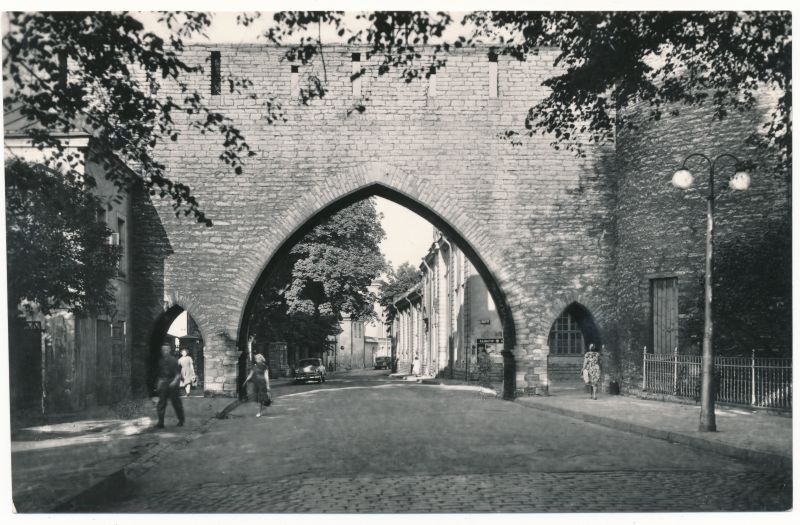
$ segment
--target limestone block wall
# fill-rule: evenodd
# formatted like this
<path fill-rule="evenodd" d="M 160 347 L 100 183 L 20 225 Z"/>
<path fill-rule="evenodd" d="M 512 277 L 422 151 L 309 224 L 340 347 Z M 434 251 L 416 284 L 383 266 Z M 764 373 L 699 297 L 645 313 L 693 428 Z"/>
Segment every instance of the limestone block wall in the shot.
<path fill-rule="evenodd" d="M 781 224 L 789 220 L 789 193 L 785 176 L 773 170 L 774 159 L 765 157 L 745 140 L 763 122 L 770 98 L 764 97 L 756 111 L 730 115 L 722 122 L 714 120 L 710 112 L 701 108 L 681 108 L 680 117 L 667 117 L 656 123 L 640 120 L 638 130 L 618 134 L 617 147 L 618 168 L 617 245 L 614 278 L 618 311 L 618 336 L 614 350 L 614 373 L 626 389 L 635 390 L 641 386 L 642 351 L 645 345 L 652 349 L 650 311 L 650 278 L 677 277 L 678 301 L 678 325 L 677 344 L 681 353 L 699 353 L 702 342 L 703 310 L 703 282 L 705 254 L 707 179 L 710 165 L 700 162 L 691 164 L 700 192 L 678 190 L 671 185 L 671 176 L 689 154 L 699 152 L 713 158 L 724 153 L 733 154 L 741 160 L 755 163 L 750 190 L 732 193 L 725 184 L 734 172 L 733 162 L 725 161 L 717 165 L 717 188 L 724 188 L 715 209 L 716 260 L 732 256 L 729 243 L 736 241 L 757 252 Z M 790 308 L 790 275 L 770 276 L 772 272 L 783 271 L 766 263 L 762 266 L 747 268 L 748 275 L 725 273 L 725 269 L 717 266 L 715 277 L 715 302 L 735 286 L 742 286 L 743 278 L 755 275 L 758 281 L 775 277 L 786 280 L 786 308 Z M 769 321 L 777 312 L 751 311 L 745 303 L 736 306 L 740 322 L 750 317 L 767 347 L 778 338 Z M 717 352 L 749 351 L 749 348 L 726 348 L 717 343 Z M 750 290 L 754 296 L 762 292 L 756 286 Z M 716 312 L 719 321 L 724 312 Z"/>
<path fill-rule="evenodd" d="M 136 246 L 141 256 L 136 287 L 139 367 L 146 366 L 145 336 L 160 312 L 176 303 L 188 309 L 202 330 L 206 347 L 206 388 L 220 392 L 233 392 L 244 309 L 264 268 L 283 243 L 322 211 L 346 203 L 349 197 L 379 193 L 405 204 L 440 226 L 471 256 L 495 297 L 508 349 L 515 356 L 517 388 L 546 382 L 547 337 L 551 324 L 565 306 L 576 300 L 589 309 L 603 331 L 611 321 L 614 297 L 610 282 L 613 265 L 614 147 L 589 151 L 585 158 L 552 149 L 548 137 L 523 138 L 519 146 L 500 137 L 508 129 L 522 130 L 526 111 L 546 93 L 539 84 L 552 73 L 552 52 L 543 50 L 522 63 L 502 56 L 498 65 L 498 98 L 489 98 L 489 49 L 457 51 L 448 56 L 447 66 L 437 72 L 435 97 L 426 79 L 406 84 L 395 72 L 379 77 L 372 71 L 362 79 L 362 97 L 354 96 L 351 82 L 352 48 L 326 47 L 324 68 L 320 61 L 298 68 L 301 82 L 308 73 L 321 78 L 328 91 L 325 97 L 303 105 L 291 96 L 291 64 L 282 59 L 285 49 L 258 45 L 198 46 L 185 51 L 189 62 L 207 65 L 211 50 L 220 51 L 223 77 L 230 72 L 253 80 L 252 93 L 280 101 L 287 122 L 267 123 L 267 108 L 244 94 L 211 95 L 208 71 L 191 79 L 210 105 L 232 118 L 256 153 L 238 176 L 218 158 L 220 139 L 186 127 L 177 142 L 163 145 L 158 153 L 174 179 L 189 184 L 215 226 L 207 228 L 175 216 L 166 201 L 143 199 L 138 213 L 144 229 Z M 176 89 L 163 85 L 159 94 L 180 97 Z M 360 103 L 366 111 L 353 110 Z"/>

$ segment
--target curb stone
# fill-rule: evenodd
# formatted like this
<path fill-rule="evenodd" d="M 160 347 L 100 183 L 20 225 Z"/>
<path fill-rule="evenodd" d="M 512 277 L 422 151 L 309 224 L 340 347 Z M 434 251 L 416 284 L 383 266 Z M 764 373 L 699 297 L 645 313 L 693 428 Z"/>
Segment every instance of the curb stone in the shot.
<path fill-rule="evenodd" d="M 677 432 L 656 429 L 633 423 L 626 422 L 607 417 L 569 410 L 564 408 L 517 402 L 521 405 L 531 409 L 549 412 L 614 429 L 685 445 L 760 465 L 767 465 L 778 468 L 792 468 L 792 458 L 779 454 L 757 451 L 711 441 Z"/>

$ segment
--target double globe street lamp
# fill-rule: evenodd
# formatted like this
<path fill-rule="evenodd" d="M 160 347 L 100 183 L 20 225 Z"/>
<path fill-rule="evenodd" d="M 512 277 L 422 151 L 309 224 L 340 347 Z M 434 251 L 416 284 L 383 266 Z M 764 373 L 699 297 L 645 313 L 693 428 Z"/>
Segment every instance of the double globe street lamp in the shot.
<path fill-rule="evenodd" d="M 692 153 L 684 159 L 680 169 L 675 172 L 672 178 L 672 183 L 675 187 L 686 190 L 690 189 L 694 183 L 695 177 L 686 166 L 689 161 L 696 158 L 705 160 L 710 166 L 709 175 L 707 201 L 707 227 L 706 232 L 704 326 L 702 357 L 701 408 L 699 431 L 716 432 L 715 414 L 714 410 L 713 371 L 714 354 L 713 349 L 712 280 L 714 233 L 715 172 L 716 165 L 720 160 L 727 159 L 733 160 L 735 172 L 729 181 L 729 187 L 733 190 L 740 191 L 749 189 L 751 175 L 741 168 L 742 164 L 735 156 L 726 153 L 718 156 L 713 160 L 701 153 Z"/>

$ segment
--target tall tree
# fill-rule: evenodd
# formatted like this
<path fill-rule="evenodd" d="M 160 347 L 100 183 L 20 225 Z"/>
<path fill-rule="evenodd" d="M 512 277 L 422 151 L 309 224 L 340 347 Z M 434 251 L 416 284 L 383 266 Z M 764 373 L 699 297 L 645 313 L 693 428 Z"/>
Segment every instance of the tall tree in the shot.
<path fill-rule="evenodd" d="M 55 309 L 65 308 L 78 313 L 107 313 L 113 304 L 114 298 L 111 280 L 116 276 L 119 253 L 117 247 L 108 245 L 107 240 L 111 232 L 98 218 L 103 205 L 99 198 L 86 191 L 82 182 L 41 166 L 14 160 L 5 164 L 6 229 L 8 285 L 8 312 L 12 316 L 19 305 L 33 303 L 45 315 Z"/>
<path fill-rule="evenodd" d="M 254 154 L 233 122 L 223 114 L 209 109 L 202 94 L 190 87 L 188 80 L 192 74 L 202 70 L 202 66 L 186 64 L 181 57 L 185 39 L 204 34 L 212 21 L 209 13 L 163 13 L 158 21 L 168 34 L 166 40 L 147 28 L 129 13 L 93 12 L 12 12 L 8 15 L 8 29 L 3 36 L 4 104 L 36 124 L 26 130 L 35 145 L 52 153 L 46 161 L 56 169 L 75 169 L 81 160 L 72 158 L 65 151 L 62 136 L 78 131 L 91 132 L 94 147 L 116 154 L 139 173 L 108 169 L 111 179 L 122 189 L 130 189 L 140 178 L 153 195 L 170 198 L 176 215 L 192 215 L 200 222 L 211 225 L 188 186 L 166 176 L 166 168 L 153 154 L 160 142 L 179 140 L 184 124 L 176 125 L 174 114 L 183 113 L 190 126 L 203 132 L 220 134 L 220 158 L 238 173 L 242 171 L 245 159 Z M 256 100 L 260 96 L 249 92 L 252 82 L 230 75 L 222 81 L 230 92 L 247 93 Z M 159 96 L 159 85 L 166 80 L 177 85 L 179 96 Z M 280 109 L 268 98 L 263 100 L 269 120 L 280 117 Z"/>
<path fill-rule="evenodd" d="M 367 320 L 375 317 L 374 305 L 378 297 L 367 288 L 385 269 L 385 262 L 380 250 L 380 243 L 385 234 L 373 199 L 365 199 L 337 212 L 315 227 L 296 244 L 279 264 L 260 294 L 251 317 L 250 331 L 272 340 L 283 340 L 293 344 L 320 349 L 328 335 L 338 334 L 343 313 L 354 319 Z"/>
<path fill-rule="evenodd" d="M 421 271 L 413 266 L 408 262 L 404 262 L 395 269 L 390 267 L 387 277 L 381 281 L 379 302 L 385 313 L 385 322 L 389 323 L 394 319 L 396 312 L 392 305 L 397 296 L 406 292 L 421 282 L 422 276 Z"/>

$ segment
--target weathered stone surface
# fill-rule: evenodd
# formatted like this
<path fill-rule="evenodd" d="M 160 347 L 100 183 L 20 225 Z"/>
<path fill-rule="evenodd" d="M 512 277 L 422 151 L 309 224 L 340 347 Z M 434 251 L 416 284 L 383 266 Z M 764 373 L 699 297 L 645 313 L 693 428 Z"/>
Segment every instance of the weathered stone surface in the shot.
<path fill-rule="evenodd" d="M 350 83 L 350 48 L 333 47 L 325 49 L 325 63 L 300 66 L 300 75 L 315 74 L 326 84 L 327 95 L 304 106 L 290 98 L 290 64 L 281 60 L 283 49 L 258 45 L 196 46 L 186 50 L 187 61 L 204 65 L 212 48 L 221 51 L 223 72 L 248 77 L 260 99 L 275 95 L 288 121 L 269 124 L 264 103 L 238 94 L 210 95 L 209 78 L 198 74 L 190 83 L 204 93 L 209 104 L 233 119 L 255 152 L 239 176 L 217 158 L 221 138 L 186 127 L 177 142 L 163 145 L 158 153 L 174 179 L 188 184 L 215 225 L 209 229 L 175 215 L 167 202 L 143 198 L 134 202 L 138 235 L 134 241 L 135 369 L 144 378 L 154 323 L 165 309 L 176 304 L 188 310 L 199 325 L 205 344 L 207 389 L 235 388 L 236 360 L 219 358 L 238 354 L 247 302 L 272 257 L 316 218 L 354 200 L 374 193 L 394 199 L 431 220 L 469 254 L 495 297 L 508 348 L 516 356 L 518 376 L 530 383 L 547 384 L 548 333 L 555 318 L 573 301 L 589 309 L 610 351 L 629 360 L 628 369 L 634 372 L 648 314 L 647 274 L 666 270 L 680 276 L 682 305 L 697 300 L 696 274 L 702 271 L 702 202 L 672 190 L 668 182 L 672 169 L 690 149 L 740 151 L 754 122 L 743 117 L 741 125 L 708 128 L 704 114 L 688 114 L 693 131 L 685 134 L 686 121 L 619 135 L 618 144 L 588 148 L 585 158 L 551 148 L 548 136 L 525 137 L 519 146 L 499 137 L 507 129 L 521 130 L 527 110 L 547 93 L 540 83 L 552 73 L 553 52 L 543 50 L 525 62 L 499 57 L 499 99 L 488 98 L 488 50 L 456 51 L 437 75 L 437 97 L 427 101 L 425 79 L 407 84 L 394 73 L 378 77 L 372 72 L 362 78 L 362 99 L 353 99 Z M 760 213 L 769 211 L 753 197 L 773 198 L 773 188 L 758 182 L 760 188 L 735 199 L 736 207 L 720 222 L 742 219 L 746 235 L 758 235 L 761 214 L 743 214 L 739 206 L 755 205 Z M 164 85 L 162 94 L 180 97 L 179 91 Z M 364 102 L 366 112 L 351 111 L 357 102 Z"/>

